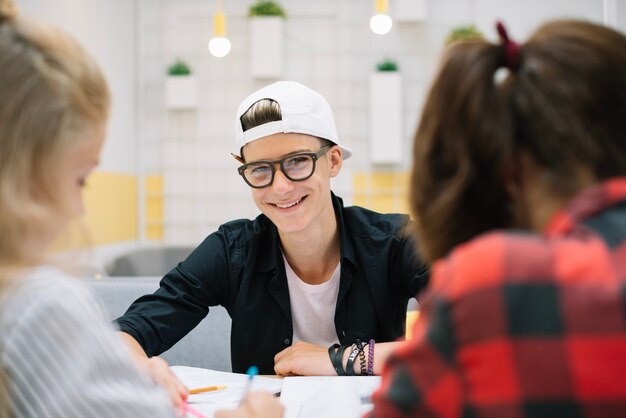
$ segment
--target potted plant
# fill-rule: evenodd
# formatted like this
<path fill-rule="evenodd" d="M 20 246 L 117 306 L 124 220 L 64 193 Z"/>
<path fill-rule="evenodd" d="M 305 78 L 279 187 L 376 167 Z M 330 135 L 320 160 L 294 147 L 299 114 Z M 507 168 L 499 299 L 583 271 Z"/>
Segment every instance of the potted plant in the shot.
<path fill-rule="evenodd" d="M 250 32 L 250 55 L 251 75 L 255 78 L 281 78 L 283 73 L 284 27 L 284 22 L 286 14 L 283 8 L 277 3 L 273 1 L 258 1 L 249 8 Z"/>
<path fill-rule="evenodd" d="M 370 91 L 369 105 L 370 137 L 369 147 L 370 161 L 376 164 L 397 164 L 402 162 L 403 150 L 403 134 L 402 117 L 403 113 L 402 102 L 402 77 L 399 71 L 397 61 L 386 58 L 376 64 L 376 71 L 371 74 L 369 87 Z"/>
<path fill-rule="evenodd" d="M 183 61 L 179 59 L 177 59 L 174 63 L 169 66 L 167 72 L 169 76 L 183 76 L 190 75 L 191 71 L 188 65 Z"/>
<path fill-rule="evenodd" d="M 281 6 L 275 2 L 271 1 L 258 1 L 251 6 L 250 5 L 249 14 L 250 17 L 259 16 L 275 16 L 286 17 L 285 13 Z"/>
<path fill-rule="evenodd" d="M 376 68 L 378 72 L 394 72 L 398 71 L 398 66 L 396 62 L 396 61 L 386 58 L 385 59 L 377 63 Z"/>
<path fill-rule="evenodd" d="M 471 24 L 456 27 L 451 30 L 446 39 L 445 44 L 447 46 L 455 42 L 465 41 L 482 40 L 484 39 L 484 35 L 477 29 L 475 25 Z"/>
<path fill-rule="evenodd" d="M 192 74 L 189 65 L 180 59 L 176 59 L 167 69 L 166 88 L 166 106 L 171 109 L 192 109 L 197 107 L 197 102 L 198 98 L 197 91 L 197 83 L 196 79 Z"/>

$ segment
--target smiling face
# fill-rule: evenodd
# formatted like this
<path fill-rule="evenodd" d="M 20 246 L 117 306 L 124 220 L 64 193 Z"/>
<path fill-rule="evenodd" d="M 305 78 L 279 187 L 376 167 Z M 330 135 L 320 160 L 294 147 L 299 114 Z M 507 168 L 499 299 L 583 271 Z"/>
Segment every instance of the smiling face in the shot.
<path fill-rule="evenodd" d="M 259 189 L 251 189 L 252 195 L 256 205 L 276 226 L 281 234 L 286 234 L 304 232 L 317 226 L 322 227 L 335 218 L 330 197 L 330 178 L 335 176 L 339 173 L 342 162 L 341 148 L 334 146 L 317 160 L 315 171 L 311 177 L 302 181 L 292 181 L 285 177 L 277 164 L 273 183 L 267 187 Z M 317 152 L 323 145 L 322 141 L 315 137 L 303 134 L 287 133 L 280 133 L 259 139 L 246 144 L 243 151 L 247 163 L 264 160 L 269 161 L 277 160 L 289 155 L 301 152 Z"/>

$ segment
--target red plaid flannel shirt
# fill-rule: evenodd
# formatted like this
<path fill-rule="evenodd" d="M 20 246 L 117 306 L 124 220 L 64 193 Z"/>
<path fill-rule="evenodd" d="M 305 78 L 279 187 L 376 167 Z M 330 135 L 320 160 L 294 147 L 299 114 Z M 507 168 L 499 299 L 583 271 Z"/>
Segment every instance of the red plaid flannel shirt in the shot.
<path fill-rule="evenodd" d="M 421 315 L 414 328 L 414 337 L 394 353 L 384 368 L 382 386 L 373 396 L 374 408 L 368 417 L 385 418 L 398 417 L 533 418 L 626 417 L 626 178 L 615 178 L 585 191 L 554 217 L 542 235 L 513 231 L 489 233 L 458 247 L 447 258 L 433 265 L 430 289 L 422 303 Z"/>

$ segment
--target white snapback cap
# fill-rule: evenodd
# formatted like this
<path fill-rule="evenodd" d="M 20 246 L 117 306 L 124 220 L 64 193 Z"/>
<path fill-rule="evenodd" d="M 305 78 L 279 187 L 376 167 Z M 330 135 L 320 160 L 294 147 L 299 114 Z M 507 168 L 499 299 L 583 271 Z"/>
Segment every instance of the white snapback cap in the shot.
<path fill-rule="evenodd" d="M 236 118 L 236 143 L 240 149 L 246 144 L 255 140 L 278 133 L 299 133 L 314 136 L 331 141 L 343 150 L 343 159 L 349 158 L 352 154 L 352 150 L 340 144 L 331 107 L 323 96 L 315 91 L 299 83 L 291 81 L 279 81 L 260 89 L 250 95 L 242 101 L 238 108 Z M 270 99 L 276 101 L 280 107 L 283 120 L 266 123 L 250 129 L 244 132 L 241 121 L 241 116 L 253 105 L 261 99 Z"/>

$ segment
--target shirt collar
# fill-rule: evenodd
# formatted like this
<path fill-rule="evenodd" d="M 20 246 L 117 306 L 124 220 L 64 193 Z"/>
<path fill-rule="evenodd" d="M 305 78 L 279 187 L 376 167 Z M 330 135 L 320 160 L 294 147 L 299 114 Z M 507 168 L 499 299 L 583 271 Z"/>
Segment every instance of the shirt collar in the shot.
<path fill-rule="evenodd" d="M 356 250 L 352 238 L 351 240 L 352 235 L 347 226 L 344 217 L 344 209 L 343 200 L 331 192 L 331 198 L 337 222 L 338 232 L 339 230 L 340 244 L 341 262 L 343 266 L 347 261 L 356 267 L 357 265 Z"/>
<path fill-rule="evenodd" d="M 601 211 L 615 205 L 621 201 L 626 200 L 626 177 L 615 177 L 585 189 L 570 201 L 566 207 L 555 214 L 550 221 L 544 231 L 545 236 L 550 236 L 561 235 L 569 232 L 577 225 Z"/>

